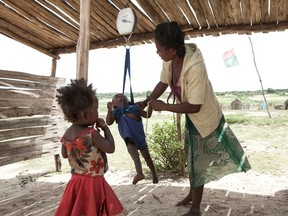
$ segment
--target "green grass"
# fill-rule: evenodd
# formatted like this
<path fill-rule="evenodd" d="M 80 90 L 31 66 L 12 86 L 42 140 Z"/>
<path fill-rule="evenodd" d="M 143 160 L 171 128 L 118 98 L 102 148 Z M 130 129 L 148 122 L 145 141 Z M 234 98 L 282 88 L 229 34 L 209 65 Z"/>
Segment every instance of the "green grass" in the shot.
<path fill-rule="evenodd" d="M 288 134 L 288 110 L 270 110 L 272 118 L 270 118 L 265 110 L 257 110 L 239 110 L 235 111 L 228 110 L 224 110 L 225 117 L 230 126 L 243 147 L 245 152 L 249 158 L 253 171 L 260 173 L 269 173 L 273 175 L 288 175 L 287 166 L 288 168 Z M 108 154 L 109 167 L 114 170 L 129 170 L 134 171 L 134 166 L 132 160 L 127 152 L 125 144 L 118 133 L 117 124 L 114 123 L 113 125 L 109 127 L 115 139 L 116 149 L 113 154 Z M 45 157 L 22 162 L 18 164 L 26 170 L 35 170 L 50 172 L 54 172 L 54 156 L 45 156 Z M 148 136 L 151 133 L 153 125 L 173 118 L 173 114 L 165 112 L 153 112 L 152 117 L 147 121 L 143 118 L 144 129 L 146 129 L 146 125 L 148 122 L 147 132 Z M 110 97 L 106 97 L 101 96 L 99 100 L 99 109 L 100 117 L 105 118 L 107 109 L 106 105 L 112 96 L 108 95 Z M 269 95 L 269 100 L 278 101 L 285 101 L 286 95 L 281 96 L 277 95 Z M 67 159 L 62 159 L 62 168 L 63 172 L 69 172 L 69 167 Z M 141 101 L 145 97 L 136 97 L 134 101 Z M 228 103 L 234 97 L 228 96 L 226 103 Z M 258 97 L 251 95 L 250 98 L 254 99 Z M 145 163 L 143 163 L 144 170 L 147 170 Z M 184 122 L 184 117 L 181 118 Z"/>

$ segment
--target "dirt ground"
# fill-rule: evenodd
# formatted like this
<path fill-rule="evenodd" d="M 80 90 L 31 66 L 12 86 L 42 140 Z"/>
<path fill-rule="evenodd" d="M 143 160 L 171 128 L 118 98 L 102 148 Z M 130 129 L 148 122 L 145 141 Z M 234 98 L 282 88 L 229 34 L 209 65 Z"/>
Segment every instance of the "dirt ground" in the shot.
<path fill-rule="evenodd" d="M 286 125 L 264 127 L 244 125 L 231 125 L 232 129 L 238 136 L 252 166 L 252 170 L 245 173 L 237 173 L 226 176 L 216 182 L 208 183 L 205 187 L 201 209 L 203 216 L 241 216 L 248 215 L 271 216 L 288 216 L 288 144 L 287 125 Z M 53 157 L 50 157 L 12 164 L 0 167 L 0 215 L 11 216 L 25 215 L 34 216 L 52 216 L 56 210 L 70 176 L 67 166 L 67 161 L 62 159 L 63 167 L 63 172 L 59 173 L 54 172 Z M 173 216 L 182 215 L 189 211 L 189 206 L 176 207 L 175 203 L 185 197 L 189 190 L 189 185 L 187 177 L 160 175 L 160 180 L 158 184 L 152 184 L 148 173 L 147 178 L 135 186 L 131 184 L 133 177 L 133 168 L 117 168 L 123 154 L 129 154 L 118 146 L 118 150 L 108 158 L 110 167 L 109 171 L 105 175 L 106 179 L 122 202 L 129 216 Z"/>

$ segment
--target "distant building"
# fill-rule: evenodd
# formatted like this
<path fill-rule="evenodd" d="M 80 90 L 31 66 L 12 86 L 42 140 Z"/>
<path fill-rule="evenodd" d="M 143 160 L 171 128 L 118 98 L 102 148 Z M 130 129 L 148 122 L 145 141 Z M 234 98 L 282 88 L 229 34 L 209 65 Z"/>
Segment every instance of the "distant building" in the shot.
<path fill-rule="evenodd" d="M 235 99 L 235 100 L 231 102 L 231 110 L 241 110 L 242 108 L 242 103 L 239 99 Z"/>

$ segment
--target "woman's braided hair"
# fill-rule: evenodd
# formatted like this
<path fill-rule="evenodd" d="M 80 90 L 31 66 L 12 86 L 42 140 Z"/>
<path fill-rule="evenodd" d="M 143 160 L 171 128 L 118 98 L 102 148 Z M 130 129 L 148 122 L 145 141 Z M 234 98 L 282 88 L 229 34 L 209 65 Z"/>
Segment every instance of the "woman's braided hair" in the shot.
<path fill-rule="evenodd" d="M 57 89 L 58 94 L 56 95 L 56 99 L 62 110 L 64 114 L 65 118 L 68 122 L 73 122 L 77 121 L 79 117 L 81 112 L 86 110 L 90 108 L 93 104 L 94 100 L 94 96 L 96 95 L 96 91 L 91 84 L 87 86 L 87 82 L 82 78 L 78 80 L 77 79 L 73 80 L 71 80 L 71 83 L 64 87 Z"/>
<path fill-rule="evenodd" d="M 173 21 L 171 22 L 165 22 L 157 25 L 156 29 L 154 31 L 154 39 L 158 42 L 163 46 L 167 48 L 175 48 L 177 52 L 177 56 L 181 58 L 183 58 L 185 54 L 185 47 L 184 40 L 185 34 L 177 23 L 178 22 Z"/>

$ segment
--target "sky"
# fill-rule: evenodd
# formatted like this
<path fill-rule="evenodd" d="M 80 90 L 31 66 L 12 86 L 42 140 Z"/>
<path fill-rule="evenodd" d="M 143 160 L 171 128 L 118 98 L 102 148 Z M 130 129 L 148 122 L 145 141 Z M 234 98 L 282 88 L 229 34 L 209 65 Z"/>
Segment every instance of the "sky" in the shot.
<path fill-rule="evenodd" d="M 254 63 L 249 36 L 252 41 L 255 55 L 255 60 L 262 82 L 264 89 L 272 88 L 275 89 L 287 89 L 288 71 L 287 67 L 288 59 L 287 55 L 288 45 L 288 31 L 283 32 L 269 33 L 259 33 L 251 35 L 224 35 L 216 37 L 208 36 L 200 38 L 192 38 L 186 43 L 196 43 L 201 50 L 207 67 L 209 77 L 215 92 L 234 91 L 248 91 L 261 90 L 261 86 L 257 72 Z M 93 84 L 99 93 L 122 92 L 125 54 L 125 47 L 120 47 L 108 49 L 106 48 L 89 51 L 88 82 Z M 0 34 L 0 70 L 18 71 L 40 75 L 50 76 L 52 61 L 50 57 Z M 159 81 L 162 63 L 161 58 L 157 55 L 154 43 L 146 45 L 134 46 L 130 47 L 131 63 L 131 83 L 133 92 L 139 92 L 152 91 L 154 87 Z M 76 78 L 76 53 L 61 55 L 57 63 L 56 77 L 65 77 L 67 82 Z M 238 65 L 231 67 L 225 67 L 222 54 L 234 48 L 234 53 L 239 63 Z M 130 83 L 127 77 L 125 91 L 128 92 Z"/>

